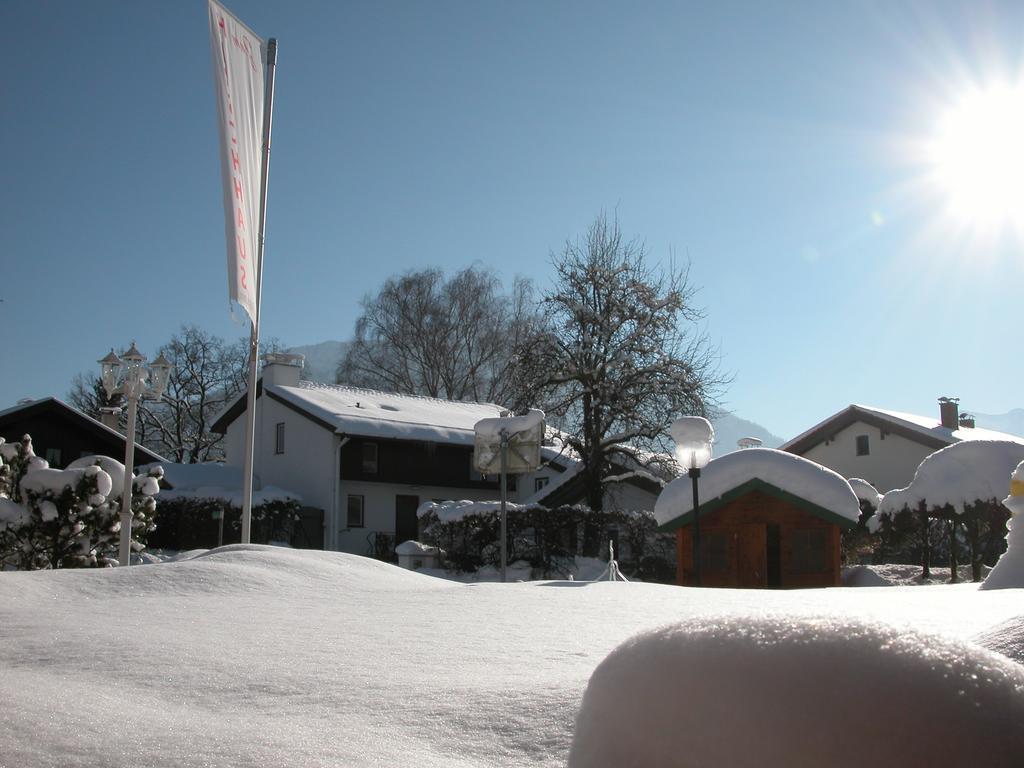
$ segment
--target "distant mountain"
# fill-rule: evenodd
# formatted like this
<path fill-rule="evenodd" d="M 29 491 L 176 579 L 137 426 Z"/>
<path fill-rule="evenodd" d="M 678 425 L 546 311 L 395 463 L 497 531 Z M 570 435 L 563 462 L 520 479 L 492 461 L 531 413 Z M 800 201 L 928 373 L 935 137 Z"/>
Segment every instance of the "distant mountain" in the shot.
<path fill-rule="evenodd" d="M 338 365 L 351 345 L 351 342 L 331 341 L 325 341 L 317 344 L 293 347 L 286 351 L 295 354 L 301 354 L 306 358 L 302 374 L 302 379 L 324 383 L 334 383 L 336 370 Z"/>
<path fill-rule="evenodd" d="M 713 448 L 713 456 L 721 456 L 738 450 L 737 441 L 744 437 L 754 437 L 761 440 L 763 447 L 776 448 L 783 443 L 783 439 L 771 433 L 765 428 L 760 425 L 742 418 L 730 413 L 727 413 L 711 421 L 715 431 L 715 440 Z"/>
<path fill-rule="evenodd" d="M 1016 408 L 1004 414 L 993 415 L 970 412 L 975 418 L 977 427 L 999 431 L 1017 436 L 1024 437 L 1024 409 Z"/>

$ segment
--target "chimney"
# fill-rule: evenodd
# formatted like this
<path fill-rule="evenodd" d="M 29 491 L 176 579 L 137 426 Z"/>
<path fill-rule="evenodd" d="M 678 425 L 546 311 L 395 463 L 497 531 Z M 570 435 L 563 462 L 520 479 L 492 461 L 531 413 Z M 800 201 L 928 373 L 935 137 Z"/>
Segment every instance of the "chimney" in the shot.
<path fill-rule="evenodd" d="M 951 397 L 941 397 L 938 399 L 940 406 L 940 420 L 943 427 L 955 430 L 959 428 L 959 417 L 958 408 L 959 398 Z"/>
<path fill-rule="evenodd" d="M 263 356 L 264 363 L 262 372 L 264 385 L 298 386 L 304 362 L 304 356 L 300 354 L 276 353 L 269 353 Z"/>
<path fill-rule="evenodd" d="M 962 428 L 972 429 L 975 428 L 975 418 L 972 414 L 964 413 L 959 416 L 959 427 Z"/>
<path fill-rule="evenodd" d="M 116 431 L 120 431 L 119 420 L 122 409 L 118 407 L 100 407 L 100 421 L 105 426 Z"/>

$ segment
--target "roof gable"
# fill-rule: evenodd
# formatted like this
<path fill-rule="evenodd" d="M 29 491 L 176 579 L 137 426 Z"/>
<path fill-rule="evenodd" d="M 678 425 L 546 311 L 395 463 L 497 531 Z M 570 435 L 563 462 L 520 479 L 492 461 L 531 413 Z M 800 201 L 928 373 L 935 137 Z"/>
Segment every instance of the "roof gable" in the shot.
<path fill-rule="evenodd" d="M 955 430 L 942 426 L 938 419 L 868 406 L 854 404 L 833 415 L 782 445 L 779 449 L 796 454 L 804 454 L 815 446 L 830 439 L 839 432 L 856 423 L 864 423 L 915 442 L 933 451 L 963 440 L 1006 440 L 1024 444 L 1024 438 L 981 428 L 959 428 Z"/>
<path fill-rule="evenodd" d="M 124 435 L 56 397 L 50 396 L 11 407 L 0 411 L 0 427 L 5 420 L 40 417 L 50 412 L 79 422 L 84 429 L 98 433 L 108 440 L 114 440 L 123 444 L 126 439 Z M 142 454 L 146 463 L 167 462 L 168 460 L 135 441 L 134 446 L 136 454 Z"/>
<path fill-rule="evenodd" d="M 796 495 L 757 478 L 753 478 L 722 495 L 708 502 L 701 502 L 700 507 L 701 516 L 709 515 L 739 498 L 755 491 L 759 491 L 791 504 L 817 517 L 846 529 L 856 527 L 856 522 Z M 693 510 L 658 526 L 658 532 L 672 532 L 693 522 Z"/>

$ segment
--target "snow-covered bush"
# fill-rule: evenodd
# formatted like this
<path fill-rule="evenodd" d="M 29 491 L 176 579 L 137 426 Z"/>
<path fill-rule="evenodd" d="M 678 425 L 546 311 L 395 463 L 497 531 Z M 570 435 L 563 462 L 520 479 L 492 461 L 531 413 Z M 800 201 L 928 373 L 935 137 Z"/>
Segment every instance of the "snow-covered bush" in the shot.
<path fill-rule="evenodd" d="M 79 459 L 64 470 L 52 469 L 34 453 L 30 436 L 26 434 L 19 443 L 9 445 L 0 443 L 0 568 L 27 569 L 103 566 L 116 564 L 121 529 L 119 492 L 124 479 L 124 466 L 115 460 L 98 456 Z M 160 468 L 155 466 L 148 474 L 133 478 L 132 550 L 139 551 L 145 547 L 146 534 L 153 529 Z"/>
<path fill-rule="evenodd" d="M 850 530 L 844 530 L 841 534 L 841 556 L 844 564 L 854 564 L 861 562 L 863 558 L 872 554 L 876 550 L 878 537 L 868 527 L 868 521 L 874 516 L 882 497 L 871 483 L 861 478 L 850 478 L 849 483 L 858 499 L 861 513 L 856 527 Z"/>
<path fill-rule="evenodd" d="M 674 577 L 674 537 L 670 534 L 659 534 L 653 514 L 646 511 L 594 511 L 582 506 L 567 506 L 551 509 L 536 504 L 524 505 L 509 503 L 507 507 L 507 562 L 526 561 L 541 578 L 566 577 L 572 574 L 575 558 L 580 555 L 606 557 L 608 540 L 618 540 L 617 557 L 623 570 L 635 577 L 650 581 L 671 581 Z M 440 547 L 446 554 L 446 566 L 459 571 L 475 571 L 486 565 L 500 567 L 500 503 L 460 501 L 439 504 L 426 503 L 419 508 L 422 539 Z"/>

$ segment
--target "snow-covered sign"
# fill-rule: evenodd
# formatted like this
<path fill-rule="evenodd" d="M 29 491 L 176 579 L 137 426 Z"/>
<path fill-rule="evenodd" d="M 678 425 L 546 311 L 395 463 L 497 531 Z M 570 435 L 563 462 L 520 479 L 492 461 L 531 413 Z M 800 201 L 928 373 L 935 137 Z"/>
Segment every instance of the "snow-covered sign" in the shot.
<path fill-rule="evenodd" d="M 531 408 L 525 415 L 482 419 L 474 425 L 474 467 L 483 474 L 496 474 L 502 470 L 502 450 L 503 438 L 507 440 L 508 449 L 504 469 L 507 474 L 527 473 L 538 469 L 541 463 L 541 446 L 545 430 L 544 412 Z"/>

